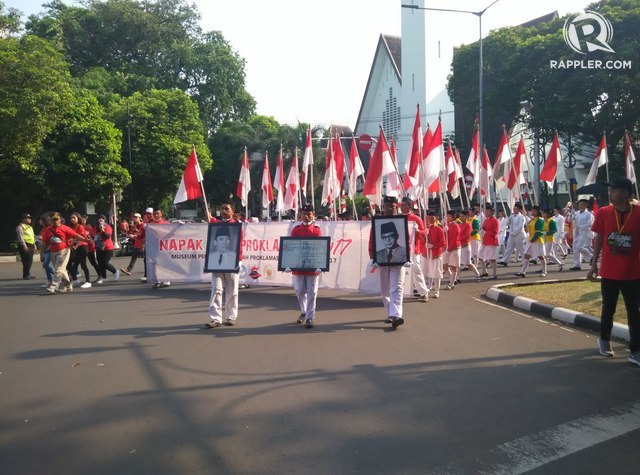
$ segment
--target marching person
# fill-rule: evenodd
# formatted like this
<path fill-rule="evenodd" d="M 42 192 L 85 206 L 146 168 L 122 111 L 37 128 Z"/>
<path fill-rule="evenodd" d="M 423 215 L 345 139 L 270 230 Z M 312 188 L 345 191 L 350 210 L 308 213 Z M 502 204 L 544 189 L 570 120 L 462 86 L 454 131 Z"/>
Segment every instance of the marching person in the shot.
<path fill-rule="evenodd" d="M 88 242 L 76 239 L 75 239 L 71 242 L 72 254 L 72 261 L 69 262 L 68 267 L 68 271 L 70 271 L 73 285 L 81 286 L 79 288 L 88 288 L 92 287 L 89 270 L 87 265 L 88 247 Z M 82 216 L 77 212 L 73 212 L 70 218 L 70 228 L 82 237 L 89 238 L 88 234 L 83 225 L 82 224 Z M 82 268 L 86 280 L 80 285 L 78 278 L 78 267 Z"/>
<path fill-rule="evenodd" d="M 456 212 L 450 209 L 447 213 L 447 223 L 444 229 L 447 245 L 443 257 L 444 271 L 449 272 L 450 280 L 447 289 L 452 290 L 456 284 L 458 276 L 458 270 L 460 266 L 461 251 L 460 228 L 456 221 Z M 473 259 L 473 249 L 472 254 L 471 259 Z M 473 239 L 473 234 L 471 236 Z"/>
<path fill-rule="evenodd" d="M 380 278 L 381 294 L 383 303 L 387 316 L 385 323 L 391 323 L 392 327 L 396 328 L 404 323 L 403 312 L 403 301 L 404 283 L 406 267 L 411 267 L 411 261 L 407 261 L 402 265 L 377 266 L 377 261 L 382 258 L 382 262 L 401 262 L 406 260 L 409 255 L 406 248 L 397 243 L 399 235 L 393 222 L 382 223 L 380 231 L 385 247 L 376 254 L 376 261 L 374 261 L 374 251 L 373 226 L 369 241 L 369 255 L 372 260 L 372 267 L 377 267 Z M 393 216 L 397 215 L 398 202 L 396 197 L 390 196 L 385 196 L 383 202 L 383 216 Z"/>
<path fill-rule="evenodd" d="M 496 264 L 499 246 L 498 235 L 500 231 L 500 223 L 494 215 L 494 207 L 490 204 L 485 205 L 485 218 L 482 225 L 483 232 L 482 243 L 479 253 L 479 258 L 481 262 L 482 268 L 480 277 L 489 277 L 487 270 L 487 262 L 491 263 L 492 269 L 492 273 L 491 280 L 497 280 L 497 266 Z"/>
<path fill-rule="evenodd" d="M 412 260 L 412 282 L 415 296 L 422 302 L 428 302 L 428 290 L 423 273 L 421 264 L 421 260 L 423 252 L 425 239 L 425 225 L 421 218 L 413 212 L 413 201 L 407 197 L 403 197 L 400 206 L 401 213 L 407 217 L 408 221 L 416 224 L 417 228 L 415 232 L 414 246 Z"/>
<path fill-rule="evenodd" d="M 53 276 L 55 275 L 55 271 L 51 261 L 51 254 L 49 246 L 43 246 L 42 235 L 44 230 L 51 225 L 51 213 L 42 213 L 39 219 L 39 234 L 36 239 L 39 247 L 40 258 L 47 279 L 47 283 L 40 286 L 45 289 L 54 285 L 53 282 Z"/>
<path fill-rule="evenodd" d="M 293 284 L 301 312 L 297 321 L 298 324 L 305 323 L 306 328 L 313 328 L 316 310 L 316 302 L 320 277 L 320 271 L 293 271 L 292 276 Z M 314 207 L 311 205 L 305 205 L 300 208 L 302 222 L 293 228 L 290 236 L 297 237 L 321 237 L 321 229 L 315 223 L 315 218 Z"/>
<path fill-rule="evenodd" d="M 529 264 L 530 259 L 533 257 L 541 260 L 542 270 L 541 276 L 543 277 L 547 275 L 547 267 L 545 258 L 544 237 L 544 221 L 540 216 L 540 209 L 538 206 L 534 206 L 531 211 L 531 216 L 532 218 L 528 224 L 529 240 L 525 248 L 521 271 L 514 275 L 521 277 L 525 277 Z"/>
<path fill-rule="evenodd" d="M 614 357 L 610 341 L 619 292 L 622 293 L 626 309 L 630 339 L 629 346 L 630 354 L 627 361 L 640 367 L 640 207 L 630 202 L 633 191 L 633 183 L 627 178 L 617 178 L 607 183 L 610 205 L 600 208 L 595 218 L 592 229 L 595 233 L 593 261 L 586 278 L 595 279 L 598 274 L 598 261 L 601 256 L 601 264 L 600 268 L 602 304 L 600 334 L 598 345 L 600 354 L 607 357 Z"/>
<path fill-rule="evenodd" d="M 32 217 L 28 212 L 22 215 L 21 222 L 16 229 L 18 245 L 18 249 L 23 268 L 22 277 L 25 281 L 36 277 L 29 274 L 33 263 L 33 257 L 35 250 L 36 240 L 34 231 L 31 225 Z"/>
<path fill-rule="evenodd" d="M 437 217 L 435 211 L 428 211 L 427 217 L 426 240 L 425 248 L 423 254 L 425 257 L 425 274 L 430 280 L 434 298 L 440 298 L 440 288 L 443 275 L 443 252 L 446 246 L 444 230 L 436 223 Z"/>
<path fill-rule="evenodd" d="M 591 243 L 592 245 L 593 234 L 591 230 L 595 219 L 593 213 L 587 208 L 588 200 L 582 199 L 578 201 L 578 211 L 574 212 L 570 219 L 573 225 L 573 267 L 569 270 L 581 270 L 581 263 L 583 254 L 587 262 L 592 258 Z"/>
<path fill-rule="evenodd" d="M 46 288 L 47 292 L 52 294 L 56 292 L 65 293 L 73 290 L 72 284 L 66 269 L 70 254 L 68 242 L 75 238 L 82 241 L 88 241 L 88 238 L 81 236 L 61 222 L 61 217 L 58 212 L 54 212 L 51 216 L 51 225 L 46 228 L 42 233 L 43 250 L 48 247 L 51 253 L 51 261 L 55 272 L 52 285 Z M 41 254 L 41 261 L 45 257 Z"/>
<path fill-rule="evenodd" d="M 460 264 L 462 270 L 472 270 L 477 278 L 480 274 L 475 264 L 471 261 L 470 240 L 470 236 L 472 231 L 472 227 L 469 221 L 469 211 L 465 210 L 461 210 L 459 218 L 461 223 L 459 224 L 460 230 L 461 256 L 461 260 Z"/>
<path fill-rule="evenodd" d="M 504 254 L 505 247 L 507 234 L 508 222 L 505 212 L 502 208 L 498 213 L 497 218 L 499 222 L 498 244 L 499 248 L 498 251 L 498 255 Z"/>
<path fill-rule="evenodd" d="M 525 233 L 526 218 L 522 213 L 521 205 L 516 203 L 513 207 L 513 211 L 511 215 L 508 219 L 508 233 L 509 235 L 503 256 L 501 261 L 496 263 L 503 266 L 507 266 L 512 252 L 515 252 L 516 260 L 519 255 L 523 255 L 526 240 Z"/>
<path fill-rule="evenodd" d="M 555 251 L 556 241 L 555 241 L 558 230 L 556 222 L 552 217 L 552 211 L 547 209 L 542 212 L 542 216 L 544 221 L 544 241 L 545 253 L 549 260 L 548 264 L 556 263 L 558 266 L 559 273 L 563 270 L 563 263 L 558 258 Z"/>
<path fill-rule="evenodd" d="M 98 265 L 98 277 L 94 283 L 101 284 L 107 279 L 107 270 L 113 274 L 114 281 L 118 281 L 120 277 L 120 273 L 110 262 L 113 255 L 114 244 L 112 238 L 113 232 L 112 227 L 108 224 L 105 215 L 98 215 L 97 222 L 93 239 L 95 244 L 96 252 L 96 258 Z"/>
<path fill-rule="evenodd" d="M 480 232 L 481 228 L 481 219 L 479 215 L 481 215 L 480 207 L 477 206 L 472 217 L 471 222 L 470 245 L 470 259 L 474 264 L 477 268 L 478 262 L 478 257 L 481 241 L 481 236 Z"/>
<path fill-rule="evenodd" d="M 206 323 L 205 327 L 211 329 L 221 327 L 223 324 L 227 326 L 232 326 L 236 324 L 238 313 L 238 304 L 239 272 L 213 272 L 211 280 L 211 291 L 209 309 L 210 322 Z M 226 223 L 236 223 L 237 221 L 233 219 L 234 213 L 233 206 L 229 203 L 222 203 L 220 210 L 220 220 L 210 215 L 209 216 L 209 223 L 215 223 L 219 222 Z M 225 297 L 225 304 L 224 308 L 226 316 L 224 324 L 222 318 L 222 300 L 223 292 Z M 239 266 L 242 259 L 242 249 L 237 249 Z M 242 230 L 241 232 L 241 241 L 242 239 Z"/>
<path fill-rule="evenodd" d="M 568 251 L 566 246 L 565 231 L 565 218 L 563 214 L 563 210 L 557 207 L 553 209 L 553 215 L 552 219 L 555 221 L 557 230 L 556 234 L 554 236 L 554 250 L 557 256 L 559 250 L 559 255 L 563 258 L 565 258 Z"/>
<path fill-rule="evenodd" d="M 144 225 L 141 214 L 136 212 L 133 216 L 133 223 L 129 230 L 128 235 L 130 242 L 133 242 L 133 249 L 129 264 L 125 267 L 119 270 L 126 275 L 131 275 L 137 259 L 141 257 L 144 258 L 144 235 L 142 232 L 143 225 Z M 145 272 L 146 270 L 146 264 L 145 266 Z"/>
<path fill-rule="evenodd" d="M 159 209 L 155 209 L 152 213 L 152 220 L 147 224 L 169 224 L 169 222 L 163 218 L 163 212 Z M 155 289 L 163 287 L 169 287 L 172 283 L 169 281 L 158 281 L 153 284 L 152 288 Z M 146 239 L 146 229 L 143 227 L 145 235 L 145 241 Z M 146 280 L 146 265 L 145 267 L 145 282 Z M 150 209 L 152 208 L 148 208 L 147 211 Z"/>

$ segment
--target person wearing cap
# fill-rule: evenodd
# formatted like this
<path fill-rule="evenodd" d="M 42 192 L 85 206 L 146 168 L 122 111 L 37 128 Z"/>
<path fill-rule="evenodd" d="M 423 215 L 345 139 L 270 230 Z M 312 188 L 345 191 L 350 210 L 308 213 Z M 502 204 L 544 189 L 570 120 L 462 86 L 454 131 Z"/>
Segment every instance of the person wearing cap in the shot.
<path fill-rule="evenodd" d="M 213 272 L 211 280 L 211 289 L 209 309 L 209 314 L 210 320 L 204 327 L 211 329 L 223 326 L 221 325 L 232 326 L 236 324 L 238 313 L 238 304 L 239 272 Z M 239 222 L 234 219 L 234 209 L 230 203 L 223 203 L 220 208 L 220 220 L 210 215 L 209 216 L 209 223 L 215 223 L 219 222 L 226 223 L 234 223 Z M 225 303 L 224 308 L 226 316 L 223 324 L 222 315 L 222 297 L 224 293 L 225 299 Z M 242 262 L 242 247 L 238 251 L 238 262 Z M 242 240 L 242 229 L 240 239 Z"/>
<path fill-rule="evenodd" d="M 627 361 L 640 367 L 640 208 L 630 202 L 633 191 L 633 183 L 625 178 L 617 178 L 607 183 L 610 205 L 599 208 L 591 230 L 595 233 L 593 261 L 586 278 L 594 279 L 600 274 L 602 300 L 600 334 L 598 345 L 599 353 L 606 357 L 614 357 L 610 341 L 614 315 L 616 311 L 619 293 L 622 293 L 626 310 L 630 337 L 629 346 L 630 354 Z M 598 270 L 598 260 L 602 261 Z"/>
<path fill-rule="evenodd" d="M 522 208 L 520 204 L 516 203 L 513 207 L 513 211 L 511 215 L 508 219 L 507 229 L 508 231 L 508 237 L 504 252 L 502 256 L 502 260 L 496 262 L 498 264 L 507 267 L 511 255 L 515 250 L 515 257 L 517 261 L 518 256 L 523 255 L 526 242 L 525 230 L 526 222 L 526 218 L 522 212 Z"/>
<path fill-rule="evenodd" d="M 374 261 L 374 250 L 373 231 L 370 235 L 368 248 L 372 268 L 377 268 L 380 279 L 381 294 L 383 303 L 387 316 L 384 323 L 391 323 L 394 328 L 404 324 L 403 311 L 403 301 L 405 268 L 412 265 L 411 261 L 407 261 L 407 249 L 398 243 L 399 234 L 393 222 L 383 222 L 380 228 L 381 239 L 384 244 L 384 248 L 376 252 Z M 383 201 L 383 216 L 393 216 L 397 215 L 398 202 L 396 197 L 386 196 Z M 398 265 L 392 265 L 378 266 L 377 262 L 388 263 L 398 263 Z M 371 231 L 375 225 L 375 217 Z"/>
<path fill-rule="evenodd" d="M 425 260 L 425 274 L 430 282 L 429 287 L 434 291 L 433 298 L 439 298 L 440 287 L 443 276 L 443 260 L 442 256 L 446 245 L 444 230 L 437 223 L 437 214 L 433 211 L 427 211 L 426 240 L 423 253 Z"/>
<path fill-rule="evenodd" d="M 461 249 L 460 232 L 460 228 L 456 221 L 456 212 L 450 209 L 447 213 L 447 223 L 444 229 L 446 236 L 447 246 L 443 258 L 444 271 L 449 273 L 450 279 L 447 289 L 452 290 L 456 284 L 460 265 Z"/>
<path fill-rule="evenodd" d="M 301 313 L 296 321 L 299 324 L 305 323 L 306 328 L 313 328 L 316 310 L 316 302 L 320 277 L 320 270 L 314 271 L 292 271 L 292 276 L 293 284 Z M 294 227 L 291 232 L 291 236 L 296 237 L 318 237 L 322 235 L 321 230 L 314 222 L 315 218 L 314 207 L 310 205 L 301 206 L 300 213 L 301 223 Z"/>
<path fill-rule="evenodd" d="M 21 223 L 17 226 L 16 231 L 17 237 L 18 249 L 23 268 L 22 277 L 25 280 L 36 278 L 30 274 L 31 267 L 32 267 L 36 241 L 34 231 L 31 225 L 32 217 L 29 213 L 24 213 L 22 217 Z"/>
<path fill-rule="evenodd" d="M 593 254 L 591 247 L 593 238 L 593 234 L 591 230 L 595 219 L 593 214 L 588 208 L 588 200 L 582 199 L 578 201 L 578 210 L 571 216 L 570 220 L 573 225 L 573 266 L 569 270 L 581 270 L 581 263 L 583 255 L 587 262 L 591 259 Z"/>
<path fill-rule="evenodd" d="M 489 277 L 487 270 L 487 262 L 491 263 L 492 271 L 492 275 L 490 279 L 497 280 L 497 267 L 496 263 L 499 249 L 499 244 L 498 235 L 500 231 L 500 223 L 494 215 L 494 210 L 491 204 L 485 205 L 485 218 L 482 225 L 483 232 L 481 247 L 479 251 L 479 259 L 481 263 L 481 271 L 480 278 Z"/>
<path fill-rule="evenodd" d="M 418 298 L 421 302 L 428 302 L 428 290 L 422 269 L 422 256 L 424 248 L 426 236 L 424 223 L 420 217 L 413 212 L 413 201 L 407 197 L 401 199 L 400 209 L 402 214 L 405 215 L 410 223 L 416 223 L 413 253 L 411 257 L 412 263 L 412 284 L 414 291 L 414 296 Z"/>
<path fill-rule="evenodd" d="M 544 221 L 540 215 L 540 210 L 539 206 L 534 206 L 531 211 L 531 219 L 528 225 L 529 239 L 525 247 L 521 271 L 514 275 L 525 278 L 531 257 L 538 259 L 539 257 L 542 267 L 541 277 L 547 276 L 547 266 L 545 258 L 544 237 Z"/>
<path fill-rule="evenodd" d="M 129 228 L 128 237 L 131 243 L 133 241 L 133 250 L 129 264 L 125 267 L 119 269 L 124 275 L 131 275 L 133 269 L 138 258 L 140 257 L 144 258 L 144 235 L 141 230 L 143 226 L 142 214 L 136 212 L 133 216 L 133 225 Z M 145 277 L 146 275 L 146 264 L 145 266 Z"/>

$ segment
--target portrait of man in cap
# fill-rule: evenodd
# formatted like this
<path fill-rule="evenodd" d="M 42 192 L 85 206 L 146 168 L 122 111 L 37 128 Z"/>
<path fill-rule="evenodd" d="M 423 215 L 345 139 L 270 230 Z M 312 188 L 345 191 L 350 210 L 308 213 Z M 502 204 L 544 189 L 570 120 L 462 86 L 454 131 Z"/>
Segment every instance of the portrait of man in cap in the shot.
<path fill-rule="evenodd" d="M 211 272 L 228 271 L 234 271 L 238 265 L 238 257 L 235 248 L 235 242 L 237 238 L 236 226 L 224 224 L 213 226 L 210 232 L 206 269 Z"/>
<path fill-rule="evenodd" d="M 379 225 L 379 233 L 377 233 L 376 246 L 376 262 L 380 265 L 402 265 L 408 261 L 407 250 L 406 245 L 402 245 L 406 240 L 405 230 L 401 225 L 403 221 L 396 219 L 390 219 L 386 220 L 378 218 L 375 223 Z M 399 232 L 402 231 L 402 236 Z"/>

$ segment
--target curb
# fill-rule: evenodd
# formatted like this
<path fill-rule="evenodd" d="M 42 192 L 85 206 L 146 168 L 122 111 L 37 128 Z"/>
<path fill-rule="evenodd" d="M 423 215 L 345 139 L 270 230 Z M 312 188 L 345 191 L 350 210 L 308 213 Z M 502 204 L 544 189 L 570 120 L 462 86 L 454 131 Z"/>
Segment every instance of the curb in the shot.
<path fill-rule="evenodd" d="M 9 255 L 11 256 L 0 256 L 0 263 L 14 263 L 19 261 L 19 256 L 13 255 Z"/>
<path fill-rule="evenodd" d="M 556 283 L 585 280 L 586 279 L 574 279 L 570 280 L 548 280 L 525 284 L 507 283 L 496 285 L 489 288 L 485 294 L 486 297 L 499 303 L 517 308 L 524 311 L 530 312 L 543 317 L 558 320 L 562 322 L 592 331 L 599 332 L 600 328 L 600 319 L 593 316 L 577 312 L 576 311 L 543 303 L 532 299 L 515 295 L 502 290 L 501 287 L 512 286 L 522 286 L 533 285 L 543 283 Z M 630 338 L 628 326 L 626 325 L 614 322 L 611 336 L 628 342 Z"/>

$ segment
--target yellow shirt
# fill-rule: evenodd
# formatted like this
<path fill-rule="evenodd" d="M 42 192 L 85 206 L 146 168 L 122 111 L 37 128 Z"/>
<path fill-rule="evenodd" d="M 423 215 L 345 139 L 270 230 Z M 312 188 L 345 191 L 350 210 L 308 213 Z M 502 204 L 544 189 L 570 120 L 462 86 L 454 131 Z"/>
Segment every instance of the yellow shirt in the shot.
<path fill-rule="evenodd" d="M 544 220 L 540 217 L 533 219 L 528 223 L 529 238 L 529 242 L 535 243 L 539 243 L 544 244 Z"/>

